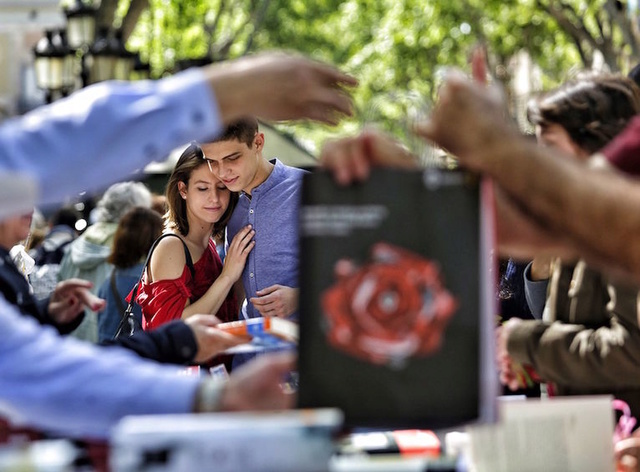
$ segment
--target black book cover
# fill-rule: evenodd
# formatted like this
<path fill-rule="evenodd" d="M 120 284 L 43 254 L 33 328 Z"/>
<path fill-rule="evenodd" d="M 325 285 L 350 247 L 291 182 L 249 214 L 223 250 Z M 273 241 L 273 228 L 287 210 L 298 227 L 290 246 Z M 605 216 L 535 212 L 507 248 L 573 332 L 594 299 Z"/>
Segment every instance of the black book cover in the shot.
<path fill-rule="evenodd" d="M 479 180 L 468 172 L 443 170 L 407 171 L 376 168 L 367 182 L 346 187 L 338 186 L 327 172 L 316 172 L 305 176 L 300 216 L 301 242 L 301 267 L 299 367 L 299 407 L 338 407 L 344 411 L 347 426 L 438 428 L 493 419 L 496 387 L 493 363 L 492 282 L 488 274 L 491 264 L 490 238 L 487 222 L 491 215 L 481 215 L 483 209 Z"/>

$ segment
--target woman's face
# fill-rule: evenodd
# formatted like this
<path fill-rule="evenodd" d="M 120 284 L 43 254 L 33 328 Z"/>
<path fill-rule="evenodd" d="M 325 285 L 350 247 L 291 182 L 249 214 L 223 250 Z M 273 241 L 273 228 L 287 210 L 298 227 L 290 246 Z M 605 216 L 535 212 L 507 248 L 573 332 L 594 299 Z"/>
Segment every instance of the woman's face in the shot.
<path fill-rule="evenodd" d="M 544 146 L 553 148 L 578 159 L 583 160 L 589 157 L 589 153 L 580 148 L 571 138 L 565 128 L 558 124 L 551 124 L 544 127 L 537 125 L 536 128 L 536 137 L 539 144 Z"/>
<path fill-rule="evenodd" d="M 182 182 L 178 183 L 180 193 L 183 199 L 185 199 L 187 208 L 187 215 L 190 225 L 196 221 L 199 221 L 205 224 L 212 224 L 220 220 L 229 205 L 230 197 L 230 192 L 220 180 L 211 172 L 206 164 L 204 164 L 195 169 L 191 175 L 188 185 L 186 185 Z"/>
<path fill-rule="evenodd" d="M 0 222 L 0 245 L 7 249 L 9 249 L 20 242 L 26 239 L 30 233 L 32 217 L 32 211 L 30 213 L 18 216 L 7 218 L 1 221 Z"/>

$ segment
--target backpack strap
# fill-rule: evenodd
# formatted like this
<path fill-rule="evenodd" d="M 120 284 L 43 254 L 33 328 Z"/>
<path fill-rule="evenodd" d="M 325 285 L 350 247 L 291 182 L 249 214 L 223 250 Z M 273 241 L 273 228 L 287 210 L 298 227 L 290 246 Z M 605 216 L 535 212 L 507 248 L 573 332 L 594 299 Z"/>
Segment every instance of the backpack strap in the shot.
<path fill-rule="evenodd" d="M 176 234 L 172 233 L 164 233 L 154 242 L 149 251 L 140 276 L 133 289 L 131 300 L 125 310 L 115 334 L 114 339 L 118 338 L 125 329 L 133 309 L 141 281 L 149 262 L 153 252 L 159 242 L 166 237 L 171 236 L 179 238 L 183 245 L 185 255 L 186 263 L 193 279 L 195 276 L 195 270 L 190 253 L 186 244 L 182 238 Z M 130 334 L 134 331 L 134 326 L 131 325 Z M 140 327 L 136 327 L 135 330 L 142 328 Z M 115 282 L 112 278 L 112 285 Z"/>
<path fill-rule="evenodd" d="M 191 274 L 192 278 L 195 278 L 195 270 L 190 252 L 185 242 L 181 237 L 174 233 L 164 233 L 155 241 L 150 250 L 145 264 L 145 268 L 147 267 L 153 251 L 159 242 L 161 240 L 169 236 L 173 236 L 179 239 L 183 245 L 185 256 L 186 264 Z"/>
<path fill-rule="evenodd" d="M 110 280 L 110 286 L 114 300 L 117 306 L 119 313 L 124 313 L 125 309 L 122 301 L 121 296 L 117 289 L 116 278 L 116 268 L 114 267 L 111 273 Z"/>

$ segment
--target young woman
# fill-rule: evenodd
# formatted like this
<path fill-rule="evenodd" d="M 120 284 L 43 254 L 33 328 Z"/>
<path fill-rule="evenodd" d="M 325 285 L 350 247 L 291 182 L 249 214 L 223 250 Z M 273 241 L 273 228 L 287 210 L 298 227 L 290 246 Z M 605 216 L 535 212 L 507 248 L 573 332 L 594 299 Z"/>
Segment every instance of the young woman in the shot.
<path fill-rule="evenodd" d="M 214 239 L 222 235 L 237 200 L 237 194 L 230 192 L 225 186 L 210 170 L 201 147 L 193 142 L 181 155 L 169 179 L 166 192 L 168 211 L 165 217 L 165 223 L 168 230 L 178 237 L 165 237 L 159 242 L 152 255 L 146 271 L 136 300 L 143 310 L 143 329 L 149 330 L 175 319 L 184 319 L 195 314 L 212 314 L 222 321 L 231 321 L 237 319 L 238 307 L 232 288 L 242 273 L 248 254 L 256 244 L 253 240 L 254 232 L 250 226 L 244 227 L 232 241 L 226 254 L 224 267 L 216 250 Z"/>
<path fill-rule="evenodd" d="M 98 334 L 99 342 L 109 341 L 113 339 L 126 307 L 127 303 L 124 299 L 138 281 L 140 277 L 148 252 L 155 240 L 162 234 L 163 226 L 162 216 L 153 209 L 142 207 L 134 207 L 125 214 L 120 220 L 114 236 L 112 251 L 106 261 L 114 266 L 108 278 L 103 282 L 98 291 L 98 296 L 106 301 L 105 309 L 98 315 Z M 142 314 L 139 306 L 134 305 L 133 312 L 140 323 Z"/>

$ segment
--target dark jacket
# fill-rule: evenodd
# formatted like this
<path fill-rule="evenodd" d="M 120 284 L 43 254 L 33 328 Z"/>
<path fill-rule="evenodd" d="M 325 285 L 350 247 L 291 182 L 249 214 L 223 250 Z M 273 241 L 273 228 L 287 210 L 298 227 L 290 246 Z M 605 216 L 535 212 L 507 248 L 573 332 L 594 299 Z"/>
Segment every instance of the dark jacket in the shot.
<path fill-rule="evenodd" d="M 119 345 L 135 352 L 142 357 L 164 363 L 186 364 L 192 361 L 197 351 L 197 344 L 192 331 L 184 322 L 176 321 L 165 325 L 153 331 L 137 333 L 130 337 L 102 343 L 104 345 Z M 29 285 L 26 279 L 13 262 L 6 249 L 0 247 L 0 291 L 6 300 L 17 307 L 25 315 L 35 317 L 41 324 L 54 326 L 62 334 L 66 334 L 72 331 L 79 325 L 83 318 L 82 314 L 70 323 L 59 325 L 51 317 L 48 312 L 49 297 L 38 302 L 31 293 Z"/>
<path fill-rule="evenodd" d="M 8 251 L 4 248 L 0 248 L 0 291 L 6 300 L 10 303 L 18 307 L 21 313 L 31 316 L 37 319 L 41 324 L 54 326 L 61 334 L 67 334 L 74 330 L 81 322 L 83 318 L 82 314 L 70 323 L 61 325 L 56 323 L 49 314 L 48 309 L 50 297 L 37 301 L 30 291 L 29 283 L 17 267 L 10 256 Z"/>
<path fill-rule="evenodd" d="M 638 314 L 638 286 L 631 282 L 614 279 L 588 267 L 583 260 L 574 267 L 561 264 L 555 265 L 549 284 L 549 293 L 543 321 L 524 321 L 510 333 L 507 349 L 513 359 L 524 364 L 530 364 L 545 381 L 552 382 L 558 395 L 611 394 L 628 403 L 635 417 L 640 417 L 640 330 Z"/>

